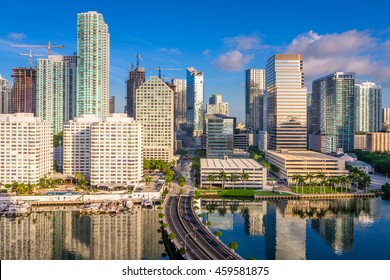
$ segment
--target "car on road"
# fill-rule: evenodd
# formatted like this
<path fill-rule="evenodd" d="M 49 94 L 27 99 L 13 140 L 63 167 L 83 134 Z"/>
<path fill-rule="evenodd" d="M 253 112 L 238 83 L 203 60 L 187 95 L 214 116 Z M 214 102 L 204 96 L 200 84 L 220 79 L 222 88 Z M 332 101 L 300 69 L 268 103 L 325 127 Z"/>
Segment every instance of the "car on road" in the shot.
<path fill-rule="evenodd" d="M 186 216 L 183 218 L 187 221 L 189 221 L 190 220 L 188 216 Z"/>

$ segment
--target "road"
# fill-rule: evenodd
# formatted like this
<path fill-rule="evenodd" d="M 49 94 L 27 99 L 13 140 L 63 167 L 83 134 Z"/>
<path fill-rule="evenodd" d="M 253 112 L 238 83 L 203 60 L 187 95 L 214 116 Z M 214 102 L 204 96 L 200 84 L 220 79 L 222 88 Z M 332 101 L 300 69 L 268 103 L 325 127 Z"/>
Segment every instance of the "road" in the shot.
<path fill-rule="evenodd" d="M 242 259 L 224 244 L 207 229 L 200 220 L 192 208 L 192 202 L 193 188 L 186 188 L 185 194 L 180 197 L 176 188 L 172 188 L 172 194 L 167 198 L 168 202 L 165 211 L 167 220 L 171 231 L 175 234 L 177 239 L 183 246 L 185 248 L 190 259 L 203 260 L 215 260 L 238 259 Z"/>

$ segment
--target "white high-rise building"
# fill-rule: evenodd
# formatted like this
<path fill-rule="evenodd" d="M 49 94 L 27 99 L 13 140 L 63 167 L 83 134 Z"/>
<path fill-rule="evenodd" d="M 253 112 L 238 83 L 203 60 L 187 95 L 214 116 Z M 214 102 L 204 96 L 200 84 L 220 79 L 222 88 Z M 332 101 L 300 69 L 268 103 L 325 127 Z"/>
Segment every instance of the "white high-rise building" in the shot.
<path fill-rule="evenodd" d="M 93 187 L 106 186 L 113 186 L 138 187 L 143 177 L 142 134 L 142 126 L 140 122 L 137 122 L 132 118 L 127 117 L 127 114 L 110 114 L 109 117 L 106 117 L 100 122 L 93 123 L 91 127 L 91 184 Z"/>
<path fill-rule="evenodd" d="M 383 123 L 390 122 L 390 108 L 383 108 L 382 119 Z"/>
<path fill-rule="evenodd" d="M 306 150 L 307 146 L 307 90 L 304 85 L 303 62 L 302 54 L 276 54 L 268 59 L 267 63 L 266 72 L 267 120 L 268 150 L 275 150 L 286 149 L 293 150 Z"/>
<path fill-rule="evenodd" d="M 372 132 L 376 132 L 381 130 L 382 126 L 382 87 L 371 82 L 364 82 L 360 84 L 355 84 L 355 131 Z"/>
<path fill-rule="evenodd" d="M 203 133 L 203 126 L 204 104 L 204 76 L 203 71 L 198 71 L 192 67 L 188 67 L 187 70 L 187 91 L 186 95 L 187 117 L 187 126 L 194 137 L 200 137 Z"/>
<path fill-rule="evenodd" d="M 9 82 L 0 75 L 0 114 L 8 114 L 12 113 L 12 98 L 11 94 L 12 90 L 10 85 Z"/>
<path fill-rule="evenodd" d="M 77 14 L 77 54 L 78 58 L 77 63 L 77 98 L 76 107 L 77 111 L 76 115 L 79 116 L 83 114 L 93 114 L 102 117 L 108 116 L 109 112 L 109 83 L 110 61 L 110 35 L 108 31 L 108 26 L 104 20 L 103 15 L 94 11 Z"/>
<path fill-rule="evenodd" d="M 36 115 L 44 120 L 48 120 L 53 126 L 53 133 L 56 134 L 63 131 L 63 123 L 74 118 L 76 114 L 76 99 L 77 77 L 77 70 L 76 66 L 77 62 L 77 56 L 65 56 L 53 55 L 45 59 L 37 59 L 37 68 L 36 81 L 37 85 L 36 108 Z"/>
<path fill-rule="evenodd" d="M 245 114 L 246 122 L 246 127 L 253 133 L 257 133 L 260 131 L 265 130 L 263 126 L 263 120 L 265 99 L 266 83 L 266 75 L 264 69 L 249 69 L 245 71 L 246 93 L 245 97 L 246 101 L 246 116 Z"/>
<path fill-rule="evenodd" d="M 158 77 L 154 77 L 152 76 L 136 90 L 136 120 L 143 124 L 143 141 L 144 145 L 143 154 L 145 159 L 158 159 L 167 161 L 171 161 L 173 158 L 174 140 L 174 94 L 172 89 Z"/>
<path fill-rule="evenodd" d="M 72 120 L 67 121 L 64 125 L 63 146 L 63 174 L 73 176 L 78 172 L 90 179 L 91 171 L 91 127 L 94 122 L 100 122 L 102 118 L 99 118 L 94 115 L 83 115 Z"/>
<path fill-rule="evenodd" d="M 0 183 L 5 184 L 11 184 L 14 182 L 35 184 L 39 184 L 39 179 L 52 172 L 53 166 L 53 137 L 51 124 L 36 117 L 31 113 L 17 113 L 15 114 L 0 114 Z"/>
<path fill-rule="evenodd" d="M 229 106 L 228 102 L 222 102 L 222 95 L 220 94 L 213 94 L 209 99 L 209 103 L 207 106 L 207 114 L 217 114 L 228 115 L 229 113 Z"/>

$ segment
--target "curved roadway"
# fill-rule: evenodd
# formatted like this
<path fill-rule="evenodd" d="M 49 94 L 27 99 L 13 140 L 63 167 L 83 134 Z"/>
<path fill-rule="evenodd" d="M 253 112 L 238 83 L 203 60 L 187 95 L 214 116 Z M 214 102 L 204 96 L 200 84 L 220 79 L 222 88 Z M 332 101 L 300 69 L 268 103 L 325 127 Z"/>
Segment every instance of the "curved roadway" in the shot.
<path fill-rule="evenodd" d="M 176 235 L 177 241 L 181 243 L 183 248 L 185 248 L 188 259 L 201 260 L 215 260 L 238 259 L 243 259 L 235 253 L 211 233 L 202 223 L 192 208 L 192 190 L 183 196 L 179 196 L 173 187 L 174 194 L 169 195 L 165 210 L 166 218 L 171 231 Z"/>

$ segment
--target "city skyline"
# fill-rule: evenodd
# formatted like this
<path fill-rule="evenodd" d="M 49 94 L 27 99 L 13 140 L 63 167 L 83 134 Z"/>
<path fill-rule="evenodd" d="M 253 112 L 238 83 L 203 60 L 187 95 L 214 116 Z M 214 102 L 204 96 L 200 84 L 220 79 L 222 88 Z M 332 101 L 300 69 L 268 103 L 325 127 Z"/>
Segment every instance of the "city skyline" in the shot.
<path fill-rule="evenodd" d="M 263 24 L 275 17 L 276 9 L 271 3 L 244 3 L 238 7 L 228 3 L 222 7 L 217 3 L 208 3 L 200 1 L 191 14 L 196 14 L 201 11 L 203 15 L 196 28 L 190 32 L 186 32 L 188 27 L 185 23 L 190 14 L 180 12 L 186 5 L 174 5 L 175 1 L 162 4 L 151 1 L 153 8 L 147 18 L 142 12 L 143 8 L 142 3 L 122 3 L 108 7 L 104 1 L 70 3 L 60 0 L 57 5 L 63 7 L 61 13 L 50 13 L 51 8 L 45 8 L 44 1 L 39 5 L 32 7 L 22 2 L 2 1 L 10 12 L 4 15 L 3 30 L 0 34 L 0 73 L 11 83 L 11 69 L 19 66 L 28 67 L 28 58 L 18 55 L 29 50 L 11 47 L 12 44 L 45 44 L 50 40 L 53 45 L 65 45 L 64 49 L 52 49 L 52 54 L 71 55 L 77 50 L 77 13 L 96 11 L 102 14 L 109 27 L 111 36 L 111 64 L 110 95 L 116 97 L 116 112 L 122 112 L 125 102 L 126 86 L 125 82 L 128 76 L 128 68 L 136 62 L 135 53 L 139 52 L 143 60 L 141 64 L 147 70 L 147 78 L 158 73 L 149 69 L 156 66 L 182 68 L 182 71 L 163 72 L 164 77 L 184 79 L 186 66 L 204 70 L 205 76 L 205 100 L 217 92 L 222 94 L 227 102 L 231 103 L 231 115 L 237 116 L 238 121 L 244 121 L 245 109 L 245 69 L 258 68 L 264 69 L 267 59 L 275 53 L 302 53 L 306 85 L 310 92 L 312 80 L 337 71 L 356 72 L 356 81 L 361 82 L 367 80 L 383 86 L 383 107 L 390 107 L 390 67 L 386 65 L 389 59 L 390 31 L 389 24 L 382 20 L 386 15 L 382 9 L 377 9 L 378 5 L 373 4 L 365 8 L 365 14 L 370 14 L 370 20 L 362 21 L 355 16 L 363 7 L 350 6 L 346 3 L 338 3 L 339 10 L 332 9 L 332 5 L 323 8 L 325 13 L 332 12 L 332 22 L 310 16 L 315 11 L 308 1 L 302 1 L 298 4 L 282 3 L 285 8 L 276 15 L 285 22 L 289 22 L 288 29 L 281 23 L 268 26 Z M 130 21 L 143 21 L 143 27 L 129 30 L 122 20 L 129 15 L 129 7 L 132 11 Z M 179 16 L 174 18 L 161 16 L 169 12 Z M 45 49 L 33 49 L 35 53 L 46 54 Z M 33 14 L 36 21 L 27 23 L 27 18 Z M 23 20 L 15 21 L 11 19 L 17 16 Z M 215 26 L 212 32 L 207 32 L 210 26 Z M 349 13 L 342 12 L 348 5 Z M 221 10 L 221 13 L 214 14 L 215 9 Z M 260 18 L 258 10 L 263 11 Z M 228 18 L 237 18 L 233 22 Z M 176 22 L 183 22 L 182 26 Z"/>

